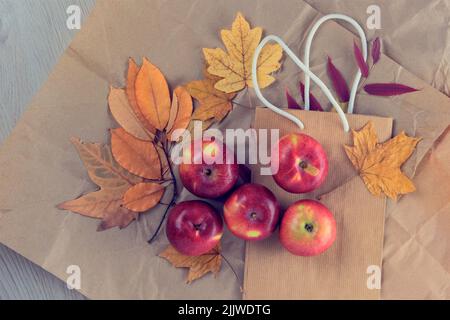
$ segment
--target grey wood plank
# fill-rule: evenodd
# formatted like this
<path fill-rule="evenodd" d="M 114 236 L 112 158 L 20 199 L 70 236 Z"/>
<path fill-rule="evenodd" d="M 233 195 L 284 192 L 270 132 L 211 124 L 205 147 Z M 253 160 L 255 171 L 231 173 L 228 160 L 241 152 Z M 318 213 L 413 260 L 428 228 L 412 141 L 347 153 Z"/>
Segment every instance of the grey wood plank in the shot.
<path fill-rule="evenodd" d="M 78 30 L 69 30 L 66 25 L 67 15 L 66 11 L 69 5 L 78 5 L 81 9 L 82 15 L 82 21 L 87 17 L 96 0 L 0 0 L 0 144 L 8 135 L 32 98 L 47 78 L 51 70 Z M 6 247 L 0 244 L 0 299 L 83 299 L 82 295 L 73 290 L 68 290 L 65 283 Z"/>
<path fill-rule="evenodd" d="M 25 299 L 37 300 L 38 299 L 72 299 L 76 300 L 85 299 L 82 295 L 75 290 L 71 290 L 67 289 L 66 283 L 62 281 L 3 245 L 0 245 L 0 300 Z"/>

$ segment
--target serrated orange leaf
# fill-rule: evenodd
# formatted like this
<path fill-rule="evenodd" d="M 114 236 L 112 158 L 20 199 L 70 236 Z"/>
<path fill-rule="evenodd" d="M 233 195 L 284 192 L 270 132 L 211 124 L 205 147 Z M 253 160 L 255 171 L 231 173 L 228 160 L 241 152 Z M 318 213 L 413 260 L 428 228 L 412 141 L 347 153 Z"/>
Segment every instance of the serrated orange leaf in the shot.
<path fill-rule="evenodd" d="M 190 82 L 185 86 L 190 95 L 199 102 L 199 104 L 194 111 L 192 115 L 192 120 L 199 120 L 204 121 L 213 120 L 220 123 L 232 109 L 232 101 L 235 96 L 235 93 L 224 93 L 218 90 L 214 86 L 217 80 L 213 77 L 207 77 L 207 79 Z"/>
<path fill-rule="evenodd" d="M 191 96 L 187 90 L 183 87 L 178 87 L 174 90 L 173 95 L 172 104 L 169 118 L 167 128 L 166 128 L 168 139 L 172 141 L 177 140 L 172 137 L 173 132 L 178 129 L 186 129 L 190 122 L 193 110 L 193 104 Z"/>
<path fill-rule="evenodd" d="M 85 166 L 92 181 L 100 187 L 100 190 L 83 195 L 77 199 L 64 202 L 56 206 L 62 210 L 69 210 L 89 217 L 103 219 L 98 230 L 104 230 L 108 228 L 117 227 L 123 228 L 136 218 L 137 214 L 127 209 L 122 207 L 122 198 L 125 192 L 131 187 L 143 181 L 142 179 L 130 173 L 121 167 L 114 159 L 109 146 L 92 143 L 84 143 L 78 139 L 72 139 L 72 142 L 76 148 Z"/>
<path fill-rule="evenodd" d="M 231 30 L 222 29 L 221 34 L 222 40 L 227 50 L 227 52 L 219 48 L 213 49 L 204 48 L 203 51 L 205 58 L 209 66 L 207 70 L 211 74 L 223 78 L 215 84 L 215 88 L 226 93 L 236 92 L 241 90 L 248 86 L 253 87 L 251 71 L 253 55 L 262 38 L 262 29 L 258 27 L 252 29 L 241 13 L 238 13 L 232 25 Z M 268 44 L 262 49 L 258 62 L 257 73 L 258 71 L 258 82 L 261 88 L 265 88 L 276 80 L 270 75 L 281 67 L 280 61 L 282 57 L 282 49 L 280 45 L 276 44 Z"/>
<path fill-rule="evenodd" d="M 378 139 L 372 122 L 368 122 L 360 131 L 352 131 L 353 137 L 353 146 L 344 146 L 348 157 L 361 176 L 369 191 L 373 194 L 378 196 L 383 193 L 392 199 L 396 199 L 398 195 L 409 193 L 415 191 L 415 187 L 410 179 L 402 173 L 401 166 L 411 155 L 421 138 L 409 137 L 403 132 L 391 139 L 383 143 L 378 143 Z"/>
<path fill-rule="evenodd" d="M 122 128 L 119 128 L 111 130 L 111 144 L 112 152 L 116 161 L 124 168 L 130 172 L 141 177 L 148 179 L 156 180 L 161 178 L 161 165 L 159 155 L 154 144 L 154 143 L 138 139 L 129 134 Z"/>
<path fill-rule="evenodd" d="M 162 252 L 158 255 L 171 263 L 174 267 L 181 268 L 189 268 L 189 272 L 187 278 L 187 284 L 202 277 L 208 273 L 211 272 L 216 275 L 220 271 L 222 259 L 220 252 L 221 252 L 221 247 L 219 243 L 218 245 L 209 252 L 205 254 L 198 256 L 187 256 L 180 253 L 172 246 L 170 245 Z"/>
<path fill-rule="evenodd" d="M 153 138 L 156 133 L 156 128 L 147 121 L 140 108 L 137 102 L 135 88 L 136 79 L 140 69 L 136 63 L 133 58 L 129 58 L 128 68 L 127 75 L 127 79 L 126 92 L 130 106 L 133 112 L 137 118 L 140 122 L 150 134 Z"/>
<path fill-rule="evenodd" d="M 154 139 L 154 135 L 146 129 L 143 123 L 139 119 L 134 112 L 130 104 L 126 94 L 125 90 L 111 87 L 109 92 L 108 101 L 111 113 L 115 119 L 126 131 L 134 136 L 139 139 L 152 141 Z"/>
<path fill-rule="evenodd" d="M 150 183 L 141 183 L 134 186 L 129 189 L 125 194 L 123 198 L 123 205 L 128 209 L 135 212 L 143 212 L 148 210 L 152 208 L 158 204 L 162 197 L 164 193 L 165 187 L 161 184 L 149 182 Z"/>
<path fill-rule="evenodd" d="M 135 84 L 136 101 L 144 117 L 152 126 L 161 131 L 166 127 L 169 117 L 171 103 L 168 85 L 161 71 L 148 60 L 144 57 L 142 66 L 138 73 Z"/>

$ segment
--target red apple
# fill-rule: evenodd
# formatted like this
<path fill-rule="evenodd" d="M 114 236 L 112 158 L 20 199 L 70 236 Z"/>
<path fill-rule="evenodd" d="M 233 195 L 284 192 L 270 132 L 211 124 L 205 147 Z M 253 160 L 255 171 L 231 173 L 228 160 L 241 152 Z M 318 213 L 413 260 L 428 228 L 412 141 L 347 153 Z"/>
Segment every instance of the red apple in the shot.
<path fill-rule="evenodd" d="M 272 152 L 272 168 L 278 168 L 278 172 L 273 172 L 274 179 L 279 186 L 285 190 L 292 193 L 307 193 L 319 187 L 324 181 L 328 173 L 328 162 L 326 154 L 320 143 L 308 135 L 297 133 L 292 133 L 282 137 L 278 143 L 278 152 Z"/>
<path fill-rule="evenodd" d="M 305 256 L 313 256 L 321 254 L 329 248 L 335 240 L 336 236 L 336 222 L 332 214 L 327 207 L 316 201 L 312 200 L 300 200 L 291 205 L 284 214 L 280 228 L 280 240 L 283 246 L 294 255 Z"/>
<path fill-rule="evenodd" d="M 176 250 L 185 255 L 192 256 L 197 256 L 208 252 L 216 246 L 222 237 L 223 231 L 223 224 L 221 216 L 217 213 L 213 207 L 204 201 L 195 200 L 182 202 L 173 207 L 169 214 L 166 226 L 166 232 L 168 240 Z"/>
<path fill-rule="evenodd" d="M 235 191 L 227 200 L 224 205 L 224 215 L 225 223 L 233 234 L 238 237 L 247 240 L 261 240 L 270 236 L 276 228 L 280 215 L 280 206 L 274 194 L 267 188 L 258 184 L 245 184 Z"/>
<path fill-rule="evenodd" d="M 198 141 L 200 148 L 196 148 L 193 142 L 183 154 L 183 161 L 179 166 L 179 172 L 182 183 L 190 192 L 197 196 L 212 199 L 217 198 L 228 192 L 235 184 L 239 175 L 239 168 L 234 156 L 224 143 L 213 141 Z M 213 163 L 217 158 L 222 160 L 217 163 Z M 228 156 L 232 161 L 227 161 Z"/>

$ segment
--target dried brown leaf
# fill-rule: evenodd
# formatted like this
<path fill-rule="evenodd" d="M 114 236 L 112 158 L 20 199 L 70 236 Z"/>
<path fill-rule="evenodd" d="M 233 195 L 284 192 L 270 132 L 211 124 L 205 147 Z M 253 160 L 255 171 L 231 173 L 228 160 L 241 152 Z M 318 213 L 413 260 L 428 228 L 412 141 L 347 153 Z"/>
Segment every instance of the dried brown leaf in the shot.
<path fill-rule="evenodd" d="M 133 110 L 130 104 L 126 94 L 125 90 L 111 87 L 108 98 L 109 107 L 111 112 L 115 119 L 127 132 L 131 134 L 137 138 L 144 140 L 154 140 L 154 135 L 145 128 L 144 124 L 137 116 Z"/>
<path fill-rule="evenodd" d="M 207 121 L 212 119 L 216 122 L 222 121 L 232 109 L 232 101 L 235 96 L 235 93 L 224 93 L 218 90 L 214 86 L 217 80 L 212 77 L 200 80 L 190 82 L 185 86 L 190 95 L 200 103 L 195 109 L 192 115 L 192 120 L 196 120 Z"/>
<path fill-rule="evenodd" d="M 172 136 L 173 132 L 178 129 L 186 129 L 190 122 L 193 110 L 193 104 L 191 96 L 187 90 L 183 87 L 177 87 L 174 91 L 173 96 L 172 103 L 169 120 L 168 124 L 166 129 L 169 140 L 173 141 L 178 140 Z"/>
<path fill-rule="evenodd" d="M 161 184 L 149 182 L 150 183 L 141 183 L 134 186 L 129 189 L 125 194 L 123 198 L 123 205 L 128 209 L 135 212 L 143 212 L 148 210 L 154 207 L 158 204 L 162 197 L 164 193 L 165 187 Z"/>
<path fill-rule="evenodd" d="M 127 209 L 122 207 L 122 198 L 124 193 L 131 187 L 143 181 L 142 179 L 133 175 L 121 167 L 114 159 L 109 146 L 92 143 L 84 143 L 77 139 L 72 139 L 72 142 L 75 146 L 85 166 L 92 181 L 100 187 L 100 190 L 83 195 L 77 199 L 64 202 L 56 206 L 62 210 L 69 210 L 89 217 L 103 219 L 98 230 L 103 230 L 117 226 L 121 228 L 125 227 L 138 216 L 136 214 Z"/>
<path fill-rule="evenodd" d="M 129 134 L 122 128 L 119 128 L 111 130 L 111 144 L 112 152 L 116 161 L 124 168 L 136 175 L 146 178 L 146 179 L 157 180 L 161 178 L 161 164 L 159 156 L 154 143 L 138 139 Z"/>
<path fill-rule="evenodd" d="M 221 247 L 219 243 L 214 249 L 207 253 L 199 256 L 187 256 L 180 253 L 173 247 L 170 245 L 162 252 L 158 255 L 171 263 L 174 267 L 181 268 L 189 268 L 189 272 L 187 278 L 187 284 L 202 277 L 208 273 L 211 272 L 217 275 L 220 270 L 221 266 L 222 258 L 220 253 L 221 251 Z"/>
<path fill-rule="evenodd" d="M 143 63 L 136 79 L 135 86 L 136 101 L 144 117 L 152 126 L 161 131 L 166 127 L 169 117 L 171 103 L 168 85 L 161 71 L 148 60 L 144 57 Z"/>
<path fill-rule="evenodd" d="M 156 128 L 146 119 L 139 106 L 137 102 L 135 87 L 136 80 L 139 72 L 139 67 L 133 59 L 129 57 L 129 62 L 127 74 L 127 78 L 126 93 L 131 107 L 134 113 L 140 122 L 153 137 L 156 133 Z"/>

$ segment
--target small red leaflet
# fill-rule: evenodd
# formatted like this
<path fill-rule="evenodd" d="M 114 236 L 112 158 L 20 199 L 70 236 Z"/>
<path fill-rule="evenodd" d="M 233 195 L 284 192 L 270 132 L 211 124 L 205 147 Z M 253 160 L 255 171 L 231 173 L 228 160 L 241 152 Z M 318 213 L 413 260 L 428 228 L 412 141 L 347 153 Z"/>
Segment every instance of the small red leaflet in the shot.
<path fill-rule="evenodd" d="M 342 74 L 336 67 L 333 63 L 331 58 L 329 56 L 328 58 L 327 67 L 328 75 L 330 78 L 332 82 L 333 86 L 340 101 L 341 102 L 348 102 L 350 98 L 349 89 L 347 84 Z"/>
<path fill-rule="evenodd" d="M 396 83 L 375 83 L 371 84 L 368 84 L 364 86 L 364 90 L 369 94 L 379 96 L 393 96 L 418 91 L 418 89 L 412 88 L 408 86 Z"/>
<path fill-rule="evenodd" d="M 318 101 L 314 96 L 314 95 L 310 93 L 309 98 L 310 96 L 310 110 L 315 111 L 324 111 L 322 107 Z M 304 85 L 301 81 L 300 84 L 300 92 L 304 101 L 305 100 L 304 93 Z"/>
<path fill-rule="evenodd" d="M 297 102 L 290 94 L 287 88 L 286 89 L 285 91 L 287 103 L 289 109 L 303 109 Z"/>
<path fill-rule="evenodd" d="M 379 61 L 381 54 L 381 41 L 379 37 L 376 37 L 372 43 L 372 49 L 371 53 L 372 53 L 373 64 L 375 64 Z"/>
<path fill-rule="evenodd" d="M 363 77 L 367 78 L 369 74 L 369 68 L 366 61 L 365 61 L 362 53 L 361 50 L 355 41 L 354 42 L 354 55 L 359 68 L 363 76 Z"/>

